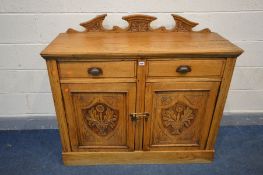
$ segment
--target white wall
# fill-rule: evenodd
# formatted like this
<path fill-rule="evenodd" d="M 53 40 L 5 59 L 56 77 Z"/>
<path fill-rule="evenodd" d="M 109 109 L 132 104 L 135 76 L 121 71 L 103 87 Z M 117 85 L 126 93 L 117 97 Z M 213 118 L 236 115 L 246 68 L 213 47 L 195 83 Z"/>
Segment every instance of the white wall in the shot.
<path fill-rule="evenodd" d="M 110 1 L 100 0 L 74 0 L 0 0 L 0 116 L 39 116 L 54 115 L 54 109 L 47 75 L 46 66 L 43 59 L 39 56 L 40 51 L 60 32 L 66 31 L 68 27 L 80 28 L 78 24 L 91 18 L 99 14 L 109 13 L 105 23 L 106 28 L 115 25 L 123 26 L 128 25 L 120 18 L 130 13 L 142 13 L 158 17 L 157 21 L 153 23 L 153 27 L 164 25 L 170 28 L 174 25 L 170 13 L 177 13 L 189 19 L 201 23 L 197 28 L 209 27 L 213 31 L 217 32 L 243 48 L 245 52 L 238 60 L 225 111 L 230 112 L 263 112 L 263 0 L 257 0 L 179 0 L 124 0 L 120 1 L 114 0 Z"/>

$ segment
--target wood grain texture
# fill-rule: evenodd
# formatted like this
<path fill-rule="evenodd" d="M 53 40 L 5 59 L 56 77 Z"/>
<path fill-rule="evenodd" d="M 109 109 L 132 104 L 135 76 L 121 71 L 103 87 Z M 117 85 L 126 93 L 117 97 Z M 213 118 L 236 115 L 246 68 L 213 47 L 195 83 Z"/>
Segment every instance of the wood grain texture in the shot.
<path fill-rule="evenodd" d="M 123 29 L 117 26 L 115 26 L 111 29 L 105 29 L 103 26 L 103 22 L 107 14 L 102 14 L 86 22 L 81 23 L 80 25 L 86 29 L 82 32 L 193 32 L 192 28 L 199 24 L 186 19 L 178 15 L 172 14 L 172 16 L 176 24 L 174 28 L 170 30 L 168 30 L 164 27 L 163 26 L 156 29 L 151 28 L 150 23 L 158 18 L 155 17 L 147 15 L 136 14 L 122 17 L 122 19 L 128 22 L 128 27 Z M 70 28 L 70 29 L 67 30 L 67 33 L 76 33 L 80 32 Z M 198 32 L 210 32 L 210 30 L 208 29 L 204 29 L 200 31 Z"/>
<path fill-rule="evenodd" d="M 146 70 L 145 68 L 147 64 L 146 59 L 138 59 L 137 66 L 137 85 L 136 104 L 136 112 L 138 113 L 142 113 L 145 111 L 144 108 L 145 88 Z M 137 120 L 135 123 L 136 127 L 135 134 L 135 150 L 142 150 L 143 140 L 144 119 L 140 120 Z"/>
<path fill-rule="evenodd" d="M 222 78 L 218 77 L 213 78 L 215 77 L 186 77 L 180 76 L 182 77 L 147 77 L 146 82 L 153 82 L 151 83 L 158 82 L 205 82 L 209 81 L 214 82 L 214 81 L 216 82 L 220 82 Z"/>
<path fill-rule="evenodd" d="M 209 163 L 213 160 L 214 156 L 214 150 L 199 150 L 197 151 L 162 151 L 146 152 L 142 151 L 130 152 L 126 152 L 114 153 L 106 152 L 94 153 L 80 152 L 62 153 L 64 165 L 87 165 L 110 164 L 163 164 L 186 163 Z"/>
<path fill-rule="evenodd" d="M 204 33 L 182 32 L 163 32 L 165 33 L 153 32 L 118 33 L 96 32 L 90 32 L 86 33 L 61 33 L 46 49 L 41 52 L 42 57 L 46 58 L 73 58 L 81 58 L 85 59 L 90 58 L 112 58 L 138 57 L 142 56 L 151 57 L 156 56 L 160 58 L 163 57 L 193 57 L 191 58 L 200 57 L 222 57 L 236 57 L 242 53 L 242 49 L 241 49 L 222 37 L 215 33 Z"/>
<path fill-rule="evenodd" d="M 59 81 L 59 75 L 58 73 L 56 60 L 47 60 L 47 66 L 50 83 L 51 88 L 54 102 L 55 106 L 56 113 L 60 135 L 61 140 L 62 144 L 62 150 L 63 152 L 67 152 L 71 151 L 71 147 L 68 130 L 68 123 L 66 119 L 66 115 L 64 109 L 63 99 L 61 91 L 61 89 Z"/>
<path fill-rule="evenodd" d="M 226 62 L 226 64 L 224 74 L 222 79 L 222 83 L 221 83 L 217 101 L 215 108 L 213 119 L 211 125 L 210 131 L 209 132 L 209 136 L 207 142 L 206 149 L 210 149 L 214 147 L 220 124 L 221 119 L 223 114 L 225 103 L 227 98 L 228 92 L 230 85 L 233 73 L 236 60 L 237 59 L 232 59 L 228 58 Z"/>
<path fill-rule="evenodd" d="M 132 82 L 136 83 L 137 79 L 135 77 L 133 78 L 88 78 L 90 79 L 84 78 L 62 78 L 60 79 L 60 83 L 83 83 L 81 84 L 90 83 L 112 83 L 117 82 L 115 83 L 126 82 Z"/>

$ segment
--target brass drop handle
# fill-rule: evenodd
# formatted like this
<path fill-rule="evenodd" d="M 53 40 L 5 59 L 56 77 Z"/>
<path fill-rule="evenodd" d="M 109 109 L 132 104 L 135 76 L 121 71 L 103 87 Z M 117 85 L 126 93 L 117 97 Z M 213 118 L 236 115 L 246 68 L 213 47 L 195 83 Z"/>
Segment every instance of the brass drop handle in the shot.
<path fill-rule="evenodd" d="M 176 72 L 184 74 L 185 73 L 191 72 L 191 70 L 192 70 L 190 66 L 186 65 L 180 65 L 176 70 Z"/>
<path fill-rule="evenodd" d="M 97 76 L 102 75 L 103 72 L 101 68 L 97 67 L 93 67 L 88 69 L 88 74 L 92 75 L 93 76 Z"/>
<path fill-rule="evenodd" d="M 147 121 L 150 115 L 148 112 L 143 112 L 145 113 L 131 113 L 130 116 L 132 121 L 136 121 L 140 119 L 145 119 L 145 121 Z"/>

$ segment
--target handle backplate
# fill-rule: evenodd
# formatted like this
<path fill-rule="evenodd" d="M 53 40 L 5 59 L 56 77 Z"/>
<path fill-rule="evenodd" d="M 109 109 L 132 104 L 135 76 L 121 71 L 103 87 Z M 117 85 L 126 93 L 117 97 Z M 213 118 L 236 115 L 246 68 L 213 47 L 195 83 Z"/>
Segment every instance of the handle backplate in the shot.
<path fill-rule="evenodd" d="M 97 76 L 102 75 L 103 72 L 101 68 L 97 67 L 92 67 L 88 69 L 88 74 L 89 74 L 93 76 Z"/>
<path fill-rule="evenodd" d="M 180 65 L 176 70 L 176 72 L 181 73 L 187 73 L 192 71 L 191 67 L 187 65 Z"/>

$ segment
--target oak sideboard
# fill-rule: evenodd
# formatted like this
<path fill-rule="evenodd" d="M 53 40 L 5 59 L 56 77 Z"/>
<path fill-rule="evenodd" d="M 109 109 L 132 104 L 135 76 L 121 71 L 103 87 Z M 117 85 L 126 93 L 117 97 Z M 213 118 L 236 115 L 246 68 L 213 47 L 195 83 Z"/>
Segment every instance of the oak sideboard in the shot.
<path fill-rule="evenodd" d="M 214 147 L 236 59 L 240 54 L 244 51 L 216 33 L 211 32 L 208 28 L 198 31 L 192 29 L 199 23 L 192 22 L 180 16 L 173 14 L 172 16 L 175 22 L 174 28 L 168 30 L 164 27 L 153 29 L 150 25 L 156 18 L 152 16 L 142 15 L 133 15 L 122 17 L 129 25 L 125 28 L 115 26 L 111 29 L 104 28 L 103 23 L 106 14 L 100 15 L 89 21 L 79 24 L 85 28 L 81 31 L 70 29 L 60 34 L 41 52 L 41 56 L 46 59 L 48 71 L 56 112 L 62 145 L 62 156 L 65 165 L 119 164 L 142 164 L 210 162 L 214 159 Z"/>

